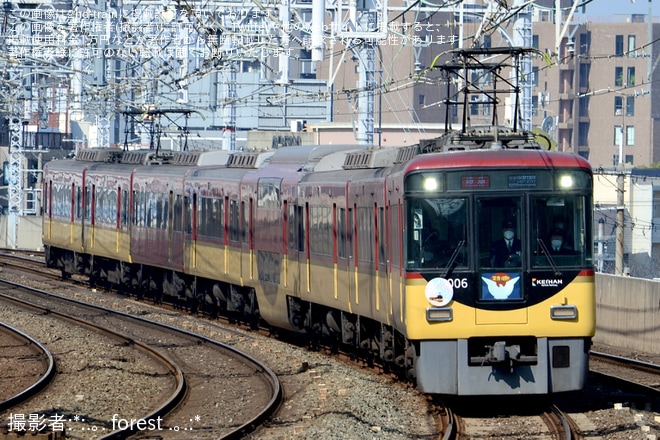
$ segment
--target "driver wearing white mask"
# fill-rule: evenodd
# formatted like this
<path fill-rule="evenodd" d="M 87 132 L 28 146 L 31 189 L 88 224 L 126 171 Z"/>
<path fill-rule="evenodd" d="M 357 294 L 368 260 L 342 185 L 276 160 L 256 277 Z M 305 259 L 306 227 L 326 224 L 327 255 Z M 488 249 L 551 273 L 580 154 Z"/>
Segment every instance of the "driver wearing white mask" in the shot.
<path fill-rule="evenodd" d="M 520 265 L 521 247 L 521 242 L 515 235 L 515 223 L 511 220 L 506 220 L 502 222 L 502 239 L 496 241 L 492 243 L 491 252 L 491 267 L 511 267 Z"/>

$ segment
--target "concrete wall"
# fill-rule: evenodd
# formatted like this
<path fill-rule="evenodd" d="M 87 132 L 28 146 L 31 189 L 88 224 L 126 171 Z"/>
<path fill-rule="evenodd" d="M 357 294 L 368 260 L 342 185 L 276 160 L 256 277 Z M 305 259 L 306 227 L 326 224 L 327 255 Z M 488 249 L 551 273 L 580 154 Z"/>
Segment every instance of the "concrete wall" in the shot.
<path fill-rule="evenodd" d="M 652 353 L 660 353 L 660 281 L 603 274 L 596 274 L 597 328 L 594 341 L 604 344 Z"/>
<path fill-rule="evenodd" d="M 18 249 L 25 250 L 43 250 L 42 239 L 42 216 L 21 216 L 18 221 L 18 227 L 16 233 L 16 246 L 11 246 Z M 0 215 L 0 248 L 8 248 L 9 237 L 8 224 L 8 216 Z"/>

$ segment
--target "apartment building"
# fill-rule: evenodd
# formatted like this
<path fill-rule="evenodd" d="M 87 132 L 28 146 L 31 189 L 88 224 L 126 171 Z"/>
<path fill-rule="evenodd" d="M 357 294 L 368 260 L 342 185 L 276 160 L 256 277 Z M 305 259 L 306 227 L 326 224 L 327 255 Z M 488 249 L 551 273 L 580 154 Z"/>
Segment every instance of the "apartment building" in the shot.
<path fill-rule="evenodd" d="M 559 53 L 552 61 L 559 64 L 548 67 L 542 59 L 534 60 L 533 125 L 546 129 L 556 141 L 560 150 L 578 154 L 586 158 L 596 167 L 611 168 L 622 162 L 636 167 L 647 166 L 660 160 L 660 146 L 654 141 L 660 134 L 660 93 L 653 81 L 660 51 L 655 41 L 660 35 L 660 23 L 649 24 L 646 15 L 615 16 L 609 21 L 578 21 L 568 26 L 566 35 L 561 41 Z M 556 29 L 550 14 L 538 13 L 533 24 L 534 47 L 549 54 L 554 53 Z"/>

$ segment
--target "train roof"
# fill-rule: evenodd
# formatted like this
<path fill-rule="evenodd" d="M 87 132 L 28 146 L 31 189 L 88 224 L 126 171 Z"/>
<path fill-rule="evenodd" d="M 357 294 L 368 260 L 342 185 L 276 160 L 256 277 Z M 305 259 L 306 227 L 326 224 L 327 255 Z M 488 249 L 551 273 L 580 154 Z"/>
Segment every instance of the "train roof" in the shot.
<path fill-rule="evenodd" d="M 331 145 L 322 145 L 287 147 L 278 150 L 270 160 L 270 164 L 300 164 L 300 171 L 308 173 L 313 172 L 333 171 L 344 169 L 367 169 L 382 168 L 406 162 L 419 153 L 419 145 L 381 148 L 372 146 L 352 144 Z"/>
<path fill-rule="evenodd" d="M 90 164 L 82 164 L 74 160 L 68 159 L 55 159 L 44 164 L 44 169 L 48 169 L 52 172 L 53 171 L 77 171 L 82 173 Z"/>
<path fill-rule="evenodd" d="M 420 169 L 439 168 L 448 169 L 457 168 L 519 168 L 523 167 L 536 168 L 582 168 L 591 171 L 591 166 L 587 160 L 574 154 L 543 150 L 528 150 L 513 149 L 509 150 L 479 150 L 432 153 L 416 157 L 407 164 L 406 173 Z"/>
<path fill-rule="evenodd" d="M 204 150 L 184 151 L 178 152 L 167 150 L 153 150 L 149 149 L 128 151 L 115 148 L 90 148 L 79 151 L 75 158 L 76 161 L 83 162 L 114 164 L 151 165 L 170 165 L 193 166 L 228 165 L 232 156 L 232 152 L 224 150 L 214 150 L 208 151 Z"/>
<path fill-rule="evenodd" d="M 369 148 L 365 145 L 348 144 L 334 145 L 328 145 L 289 146 L 278 149 L 271 159 L 271 163 L 276 164 L 310 164 L 317 163 L 327 156 L 340 152 L 344 154 L 348 150 L 363 150 Z"/>

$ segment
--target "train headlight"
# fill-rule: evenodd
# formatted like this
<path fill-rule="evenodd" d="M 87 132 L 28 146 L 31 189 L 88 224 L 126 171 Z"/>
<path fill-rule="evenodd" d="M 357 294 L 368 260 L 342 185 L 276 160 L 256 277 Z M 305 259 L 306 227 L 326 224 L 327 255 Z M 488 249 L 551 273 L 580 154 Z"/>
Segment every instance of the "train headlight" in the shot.
<path fill-rule="evenodd" d="M 445 322 L 453 320 L 453 312 L 451 308 L 426 308 L 426 317 L 427 321 L 432 322 Z"/>
<path fill-rule="evenodd" d="M 572 175 L 562 175 L 559 180 L 559 184 L 562 189 L 569 189 L 574 187 L 574 180 Z"/>
<path fill-rule="evenodd" d="M 426 177 L 424 180 L 423 187 L 424 185 L 424 190 L 429 191 L 436 191 L 438 188 L 438 181 L 436 177 Z"/>
<path fill-rule="evenodd" d="M 577 307 L 573 305 L 562 305 L 560 306 L 552 306 L 550 310 L 551 318 L 555 320 L 568 320 L 577 318 Z"/>

